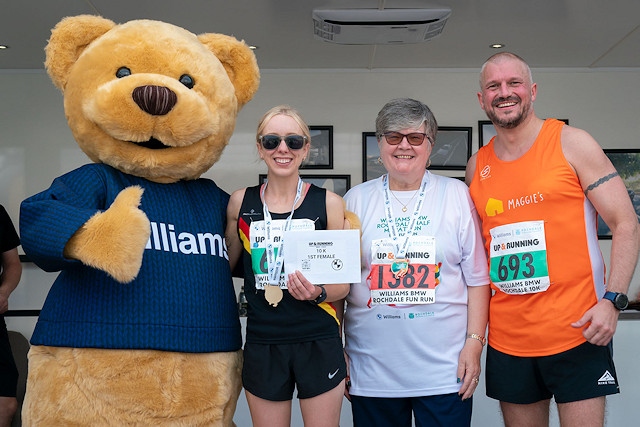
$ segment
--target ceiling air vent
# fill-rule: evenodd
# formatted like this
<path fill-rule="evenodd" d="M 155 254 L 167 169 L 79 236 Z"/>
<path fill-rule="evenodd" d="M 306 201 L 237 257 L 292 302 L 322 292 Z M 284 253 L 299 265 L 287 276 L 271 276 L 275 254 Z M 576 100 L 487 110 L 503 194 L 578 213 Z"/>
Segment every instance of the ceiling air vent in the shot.
<path fill-rule="evenodd" d="M 444 7 L 436 8 L 410 9 L 314 9 L 312 13 L 315 38 L 332 43 L 352 45 L 397 44 L 405 44 L 425 42 L 434 38 L 441 34 L 447 21 L 451 14 L 451 9 Z"/>

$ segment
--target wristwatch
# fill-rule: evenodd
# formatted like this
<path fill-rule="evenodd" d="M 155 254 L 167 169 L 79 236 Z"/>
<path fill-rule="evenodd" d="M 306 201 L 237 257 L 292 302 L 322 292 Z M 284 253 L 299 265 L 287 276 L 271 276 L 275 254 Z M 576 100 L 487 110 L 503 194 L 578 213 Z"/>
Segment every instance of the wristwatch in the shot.
<path fill-rule="evenodd" d="M 620 311 L 625 310 L 628 306 L 628 299 L 627 295 L 623 293 L 613 292 L 608 291 L 604 294 L 603 298 L 611 301 L 615 308 Z"/>
<path fill-rule="evenodd" d="M 321 288 L 321 292 L 319 295 L 316 299 L 311 301 L 311 302 L 315 304 L 319 304 L 325 301 L 327 297 L 327 294 L 325 288 L 321 285 L 317 285 Z"/>

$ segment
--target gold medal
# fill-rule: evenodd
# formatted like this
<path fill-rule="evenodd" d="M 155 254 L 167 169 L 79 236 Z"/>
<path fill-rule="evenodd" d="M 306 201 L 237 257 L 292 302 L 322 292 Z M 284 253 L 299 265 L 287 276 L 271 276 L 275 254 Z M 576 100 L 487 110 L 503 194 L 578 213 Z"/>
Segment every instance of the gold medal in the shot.
<path fill-rule="evenodd" d="M 264 289 L 265 291 L 265 298 L 269 303 L 272 307 L 276 307 L 283 297 L 283 293 L 282 289 L 278 286 L 270 285 L 265 285 Z"/>

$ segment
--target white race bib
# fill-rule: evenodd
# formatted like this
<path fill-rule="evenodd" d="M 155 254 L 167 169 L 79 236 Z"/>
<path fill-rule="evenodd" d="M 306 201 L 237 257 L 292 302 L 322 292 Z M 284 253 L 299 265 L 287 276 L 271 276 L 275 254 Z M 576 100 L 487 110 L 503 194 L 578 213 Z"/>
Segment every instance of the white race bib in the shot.
<path fill-rule="evenodd" d="M 547 250 L 543 221 L 526 221 L 518 223 L 504 225 L 491 229 L 490 256 L 490 276 L 492 283 L 503 292 L 509 294 L 527 294 L 547 291 L 550 285 L 550 280 L 548 271 Z"/>
<path fill-rule="evenodd" d="M 435 290 L 439 282 L 439 267 L 436 263 L 436 242 L 434 236 L 410 236 L 408 242 L 407 249 L 402 258 L 397 258 L 395 254 L 397 245 L 390 239 L 380 239 L 372 241 L 371 252 L 372 256 L 371 269 L 368 279 L 370 288 L 372 305 L 401 305 L 430 304 L 435 302 Z"/>
<path fill-rule="evenodd" d="M 263 290 L 266 284 L 269 284 L 269 273 L 266 249 L 266 232 L 265 221 L 253 221 L 250 226 L 250 239 L 252 268 L 254 273 L 256 289 Z M 282 238 L 287 221 L 283 219 L 281 220 L 271 220 L 271 232 L 274 243 L 278 244 Z M 290 222 L 289 230 L 315 230 L 315 226 L 314 221 L 307 219 L 292 219 Z M 283 289 L 287 289 L 285 274 L 281 274 L 278 283 L 279 287 Z M 277 247 L 274 251 L 277 252 Z M 275 256 L 279 255 L 275 253 Z"/>

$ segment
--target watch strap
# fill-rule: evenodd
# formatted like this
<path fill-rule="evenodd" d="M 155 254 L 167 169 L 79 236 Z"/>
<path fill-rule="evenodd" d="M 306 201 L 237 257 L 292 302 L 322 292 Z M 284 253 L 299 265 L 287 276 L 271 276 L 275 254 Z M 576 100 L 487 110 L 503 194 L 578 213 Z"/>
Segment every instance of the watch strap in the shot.
<path fill-rule="evenodd" d="M 327 297 L 326 290 L 323 285 L 319 285 L 317 286 L 321 288 L 321 292 L 316 299 L 311 301 L 311 302 L 315 304 L 319 304 L 325 301 Z"/>
<path fill-rule="evenodd" d="M 623 293 L 613 292 L 607 290 L 603 296 L 603 299 L 606 299 L 610 301 L 616 309 L 621 311 L 626 309 L 628 305 L 628 300 L 627 296 Z"/>

